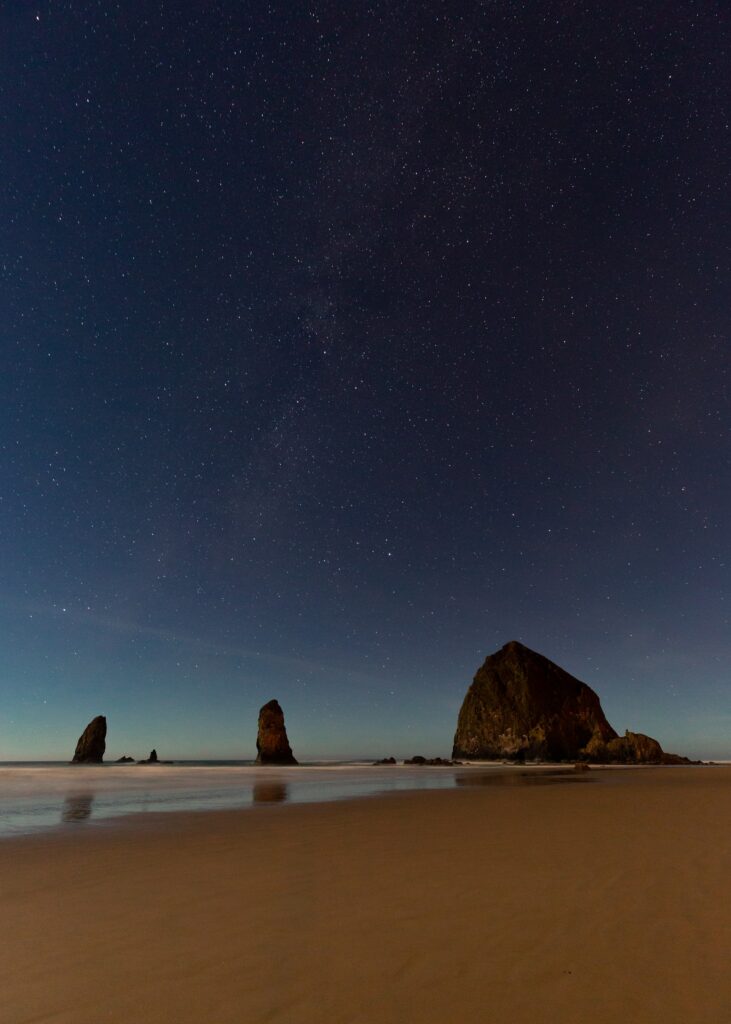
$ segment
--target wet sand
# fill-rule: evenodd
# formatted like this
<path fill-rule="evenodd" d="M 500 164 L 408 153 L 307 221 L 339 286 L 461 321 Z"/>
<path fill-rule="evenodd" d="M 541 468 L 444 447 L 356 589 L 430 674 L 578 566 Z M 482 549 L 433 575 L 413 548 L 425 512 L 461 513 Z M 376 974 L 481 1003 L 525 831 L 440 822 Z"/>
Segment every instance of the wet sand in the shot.
<path fill-rule="evenodd" d="M 720 1024 L 731 1019 L 731 767 L 697 767 L 587 773 L 582 784 L 480 785 L 314 805 L 265 804 L 242 812 L 155 815 L 90 829 L 82 823 L 59 834 L 0 841 L 0 899 L 3 939 L 0 961 L 0 1018 L 4 1024 L 128 1024 L 259 1024 L 388 1024 L 472 1022 L 524 1024 L 615 1024 L 619 1019 L 639 1024 Z"/>

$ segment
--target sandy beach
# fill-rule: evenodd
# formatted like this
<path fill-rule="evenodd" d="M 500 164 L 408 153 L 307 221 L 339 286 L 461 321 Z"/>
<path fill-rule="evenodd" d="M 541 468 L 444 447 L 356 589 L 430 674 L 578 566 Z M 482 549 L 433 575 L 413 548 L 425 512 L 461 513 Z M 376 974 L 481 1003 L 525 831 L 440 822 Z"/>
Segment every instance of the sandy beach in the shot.
<path fill-rule="evenodd" d="M 345 1024 L 471 1021 L 552 1024 L 627 1022 L 717 1024 L 731 1019 L 731 882 L 731 768 L 703 767 L 594 772 L 583 784 L 471 786 L 322 804 L 260 806 L 246 811 L 140 816 L 94 829 L 1 841 L 0 882 L 4 942 L 0 970 L 2 1024 L 95 1024 L 113 1022 Z"/>

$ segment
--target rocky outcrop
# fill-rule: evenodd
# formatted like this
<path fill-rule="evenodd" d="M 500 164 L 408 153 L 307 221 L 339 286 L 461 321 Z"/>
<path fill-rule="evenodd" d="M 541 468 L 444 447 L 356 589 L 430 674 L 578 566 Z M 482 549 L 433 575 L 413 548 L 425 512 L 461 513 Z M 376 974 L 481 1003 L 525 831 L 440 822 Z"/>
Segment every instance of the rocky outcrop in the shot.
<path fill-rule="evenodd" d="M 102 764 L 106 745 L 107 724 L 105 716 L 96 716 L 87 726 L 78 740 L 73 758 L 71 763 L 82 764 Z"/>
<path fill-rule="evenodd" d="M 258 719 L 257 750 L 256 764 L 263 765 L 298 765 L 289 743 L 284 722 L 284 714 L 277 700 L 271 700 L 261 708 Z"/>
<path fill-rule="evenodd" d="M 644 734 L 627 731 L 624 736 L 615 738 L 606 744 L 593 737 L 582 753 L 590 761 L 602 763 L 641 764 L 654 764 L 677 765 L 698 763 L 681 756 L 664 751 L 658 741 Z"/>
<path fill-rule="evenodd" d="M 411 758 L 404 760 L 404 765 L 435 766 L 456 766 L 462 763 L 458 761 L 445 759 L 439 757 L 433 758 L 426 758 L 420 755 L 416 755 Z"/>
<path fill-rule="evenodd" d="M 135 759 L 128 755 L 123 755 L 114 762 L 119 764 L 123 763 L 134 763 Z"/>
<path fill-rule="evenodd" d="M 604 715 L 597 694 L 589 687 L 544 657 L 513 640 L 488 658 L 476 674 L 461 707 L 454 741 L 453 758 L 506 759 L 520 761 L 528 759 L 555 761 L 579 759 L 579 753 L 595 736 L 607 743 L 617 736 Z"/>
<path fill-rule="evenodd" d="M 374 766 L 385 765 L 395 765 L 398 763 L 394 757 L 387 757 L 378 760 L 374 762 Z"/>
<path fill-rule="evenodd" d="M 624 736 L 615 738 L 607 742 L 602 741 L 600 737 L 595 737 L 587 744 L 582 753 L 588 759 L 595 762 L 610 763 L 617 762 L 630 764 L 649 763 L 659 764 L 663 762 L 664 753 L 659 743 L 650 737 L 643 734 L 626 731 Z"/>
<path fill-rule="evenodd" d="M 143 759 L 138 761 L 137 764 L 154 765 L 169 765 L 174 762 L 168 761 L 160 761 L 158 757 L 156 749 L 153 748 L 149 755 L 148 759 Z"/>
<path fill-rule="evenodd" d="M 620 738 L 606 719 L 597 694 L 589 687 L 546 658 L 513 640 L 488 658 L 475 676 L 461 707 L 454 742 L 453 757 L 498 760 L 580 761 L 602 763 L 643 764 L 668 764 L 691 763 L 687 759 L 665 753 L 657 741 L 640 733 L 627 732 Z"/>

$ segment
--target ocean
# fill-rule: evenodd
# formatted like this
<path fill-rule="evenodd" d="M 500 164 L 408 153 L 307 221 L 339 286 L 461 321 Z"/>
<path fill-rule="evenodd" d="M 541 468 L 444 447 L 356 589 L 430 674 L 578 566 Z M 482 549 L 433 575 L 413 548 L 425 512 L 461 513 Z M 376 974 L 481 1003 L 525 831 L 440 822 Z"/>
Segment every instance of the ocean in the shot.
<path fill-rule="evenodd" d="M 447 788 L 471 784 L 567 781 L 589 781 L 562 767 L 521 769 L 503 765 L 451 767 L 376 766 L 369 762 L 320 762 L 285 768 L 255 766 L 251 761 L 190 761 L 166 765 L 108 764 L 89 766 L 55 762 L 0 763 L 0 838 L 78 827 L 101 827 L 121 817 L 171 811 L 191 811 L 250 808 L 256 805 L 330 801 L 407 790 Z"/>

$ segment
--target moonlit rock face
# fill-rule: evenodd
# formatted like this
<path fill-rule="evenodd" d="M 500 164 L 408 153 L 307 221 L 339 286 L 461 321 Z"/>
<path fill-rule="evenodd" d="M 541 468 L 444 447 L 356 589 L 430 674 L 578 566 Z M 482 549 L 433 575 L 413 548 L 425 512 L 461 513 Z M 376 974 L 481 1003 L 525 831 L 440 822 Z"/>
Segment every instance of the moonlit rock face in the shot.
<path fill-rule="evenodd" d="M 77 743 L 72 763 L 102 763 L 105 750 L 105 742 L 107 727 L 105 716 L 97 716 L 88 724 Z"/>
<path fill-rule="evenodd" d="M 258 721 L 257 750 L 256 764 L 266 765 L 296 765 L 298 761 L 294 757 L 288 739 L 284 722 L 284 714 L 277 700 L 272 700 L 261 708 Z"/>
<path fill-rule="evenodd" d="M 585 747 L 592 741 L 605 744 L 618 736 L 605 717 L 598 696 L 589 686 L 575 678 L 548 659 L 513 640 L 487 659 L 475 676 L 461 707 L 454 741 L 453 758 L 463 758 L 562 761 L 580 758 Z"/>

